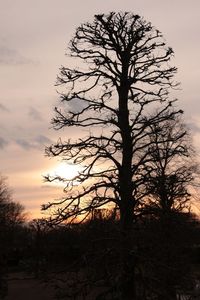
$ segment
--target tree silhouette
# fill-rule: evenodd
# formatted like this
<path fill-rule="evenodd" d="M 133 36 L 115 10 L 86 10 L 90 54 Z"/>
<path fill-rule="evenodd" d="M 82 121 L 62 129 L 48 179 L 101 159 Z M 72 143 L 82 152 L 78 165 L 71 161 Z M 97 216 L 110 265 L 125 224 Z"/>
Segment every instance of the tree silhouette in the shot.
<path fill-rule="evenodd" d="M 169 100 L 169 90 L 177 86 L 173 78 L 177 68 L 169 65 L 174 51 L 166 45 L 161 33 L 149 23 L 139 16 L 131 13 L 116 13 L 112 12 L 107 15 L 95 15 L 93 23 L 86 23 L 78 27 L 73 38 L 70 43 L 68 52 L 69 64 L 74 60 L 75 67 L 61 67 L 57 85 L 66 89 L 60 92 L 62 108 L 55 107 L 56 114 L 51 124 L 58 130 L 67 127 L 71 127 L 78 131 L 80 138 L 76 140 L 70 139 L 66 141 L 59 139 L 57 143 L 50 146 L 46 149 L 47 156 L 61 156 L 64 161 L 82 166 L 77 177 L 69 179 L 58 177 L 45 176 L 47 181 L 62 180 L 66 185 L 64 190 L 65 194 L 62 199 L 43 205 L 43 209 L 51 209 L 51 224 L 57 224 L 66 220 L 73 220 L 78 216 L 84 218 L 94 209 L 108 205 L 119 208 L 120 214 L 122 255 L 121 294 L 123 299 L 135 299 L 136 295 L 135 284 L 135 263 L 130 243 L 133 223 L 138 206 L 145 195 L 144 186 L 152 168 L 147 168 L 150 159 L 149 152 L 150 146 L 155 145 L 153 127 L 162 127 L 166 120 L 174 120 L 183 111 L 173 108 L 174 100 Z"/>
<path fill-rule="evenodd" d="M 180 117 L 175 118 L 177 119 L 164 121 L 161 128 L 158 124 L 153 124 L 152 129 L 152 134 L 150 136 L 151 144 L 149 150 L 150 159 L 148 164 L 148 168 L 151 169 L 146 179 L 145 188 L 145 192 L 147 195 L 143 202 L 146 212 L 150 211 L 154 214 L 168 214 L 171 212 L 185 212 L 190 210 L 191 187 L 195 185 L 198 171 L 198 167 L 195 156 L 194 150 L 192 146 L 192 142 L 186 127 Z"/>
<path fill-rule="evenodd" d="M 4 298 L 7 292 L 7 284 L 5 279 L 7 259 L 8 253 L 12 248 L 15 238 L 16 231 L 16 227 L 24 222 L 25 218 L 24 207 L 20 204 L 12 200 L 12 191 L 8 185 L 6 177 L 0 175 L 0 246 L 0 298 Z"/>
<path fill-rule="evenodd" d="M 195 152 L 193 148 L 191 139 L 186 127 L 183 123 L 181 116 L 177 116 L 174 120 L 166 120 L 162 123 L 162 127 L 158 124 L 152 126 L 152 134 L 150 136 L 151 144 L 149 148 L 149 160 L 148 167 L 150 171 L 146 179 L 144 190 L 145 197 L 142 200 L 141 206 L 139 210 L 139 214 L 144 217 L 148 216 L 148 220 L 144 230 L 145 234 L 143 240 L 148 250 L 143 255 L 149 262 L 145 276 L 151 270 L 149 278 L 151 290 L 155 289 L 162 299 L 168 300 L 177 299 L 177 290 L 184 291 L 191 289 L 193 282 L 190 270 L 189 251 L 196 238 L 192 238 L 192 233 L 195 227 L 195 223 L 193 217 L 190 213 L 190 209 L 192 196 L 192 190 L 197 183 L 198 166 L 196 161 Z M 187 249 L 187 255 L 183 252 Z"/>
<path fill-rule="evenodd" d="M 6 179 L 7 181 L 6 177 L 0 176 L 0 226 L 13 226 L 21 224 L 25 221 L 26 215 L 24 212 L 24 206 L 19 203 L 12 200 L 12 192 L 8 185 Z"/>

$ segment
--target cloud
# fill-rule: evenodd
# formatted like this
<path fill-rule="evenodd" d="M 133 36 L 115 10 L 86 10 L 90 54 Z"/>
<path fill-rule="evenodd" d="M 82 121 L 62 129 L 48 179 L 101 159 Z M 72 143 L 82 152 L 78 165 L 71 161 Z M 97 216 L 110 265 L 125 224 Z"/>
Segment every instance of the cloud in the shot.
<path fill-rule="evenodd" d="M 6 148 L 5 147 L 8 143 L 4 138 L 0 137 L 0 149 Z"/>
<path fill-rule="evenodd" d="M 29 112 L 29 116 L 33 118 L 34 120 L 39 121 L 41 122 L 43 119 L 39 111 L 32 107 L 30 107 Z"/>
<path fill-rule="evenodd" d="M 82 101 L 81 100 L 77 98 L 73 98 L 73 100 L 67 103 L 70 109 L 71 109 L 78 112 L 85 108 L 87 106 L 86 102 Z"/>
<path fill-rule="evenodd" d="M 36 137 L 35 141 L 40 145 L 42 145 L 51 144 L 52 142 L 49 138 L 43 135 L 40 135 Z"/>
<path fill-rule="evenodd" d="M 193 123 L 190 123 L 189 126 L 192 130 L 194 132 L 199 133 L 200 132 L 200 128 L 197 124 Z"/>
<path fill-rule="evenodd" d="M 1 45 L 0 48 L 0 65 L 17 65 L 30 64 L 34 64 L 35 62 L 22 55 L 16 50 L 8 47 L 4 45 Z"/>
<path fill-rule="evenodd" d="M 0 104 L 0 110 L 5 112 L 9 112 L 9 110 L 6 106 L 1 103 Z"/>
<path fill-rule="evenodd" d="M 20 145 L 20 147 L 25 150 L 40 149 L 41 149 L 41 146 L 43 146 L 51 144 L 52 142 L 49 138 L 43 135 L 38 135 L 37 137 L 32 139 L 32 141 L 30 141 L 23 139 L 16 139 L 15 141 L 19 147 Z"/>
<path fill-rule="evenodd" d="M 29 149 L 35 148 L 30 144 L 32 143 L 30 143 L 24 139 L 18 139 L 14 141 L 22 148 L 26 150 L 31 150 Z"/>
<path fill-rule="evenodd" d="M 45 184 L 40 187 L 43 189 L 49 189 L 47 190 L 51 189 L 49 190 L 55 190 L 55 185 L 49 184 L 47 184 L 43 183 Z"/>
<path fill-rule="evenodd" d="M 198 123 L 194 121 L 190 121 L 192 122 L 188 122 L 186 123 L 189 128 L 191 129 L 193 133 L 200 133 L 200 127 Z"/>

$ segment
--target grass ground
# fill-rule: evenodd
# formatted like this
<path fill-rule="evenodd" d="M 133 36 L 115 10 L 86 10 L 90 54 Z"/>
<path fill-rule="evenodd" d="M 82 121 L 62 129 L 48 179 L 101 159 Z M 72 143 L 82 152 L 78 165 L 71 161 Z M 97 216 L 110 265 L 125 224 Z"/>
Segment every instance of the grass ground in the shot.
<path fill-rule="evenodd" d="M 10 273 L 8 277 L 8 294 L 5 299 L 6 300 L 52 300 L 56 298 L 53 298 L 54 293 L 53 289 L 49 287 L 46 283 L 38 279 L 36 279 L 22 272 L 16 272 L 14 273 Z"/>

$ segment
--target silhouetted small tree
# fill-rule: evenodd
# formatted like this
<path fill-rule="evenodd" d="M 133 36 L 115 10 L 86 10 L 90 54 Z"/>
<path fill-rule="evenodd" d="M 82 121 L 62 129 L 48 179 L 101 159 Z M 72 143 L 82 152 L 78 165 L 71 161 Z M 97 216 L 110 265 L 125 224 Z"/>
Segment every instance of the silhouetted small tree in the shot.
<path fill-rule="evenodd" d="M 148 164 L 149 172 L 148 176 L 146 177 L 145 192 L 147 195 L 143 202 L 146 212 L 152 213 L 156 215 L 168 215 L 172 212 L 187 212 L 190 210 L 191 202 L 190 204 L 192 189 L 197 185 L 198 177 L 198 166 L 190 135 L 189 134 L 186 127 L 178 116 L 176 119 L 163 121 L 162 126 L 158 124 L 152 126 L 152 134 L 150 135 L 151 145 L 149 148 L 149 155 L 150 159 Z"/>
<path fill-rule="evenodd" d="M 9 186 L 8 186 L 6 177 L 1 176 L 0 179 L 0 226 L 6 226 L 8 227 L 22 224 L 25 220 L 26 219 L 26 215 L 24 212 L 24 207 L 20 203 L 13 201 L 12 196 L 12 192 Z"/>
<path fill-rule="evenodd" d="M 24 208 L 21 204 L 13 201 L 12 196 L 12 192 L 7 182 L 7 178 L 3 176 L 0 176 L 0 246 L 0 296 L 1 300 L 6 294 L 7 288 L 5 277 L 7 266 L 8 257 L 10 253 L 13 249 L 17 232 L 17 226 L 23 223 L 25 219 Z"/>
<path fill-rule="evenodd" d="M 170 300 L 177 299 L 176 291 L 186 291 L 192 286 L 192 282 L 190 268 L 189 250 L 195 242 L 191 235 L 195 227 L 190 210 L 193 189 L 197 183 L 198 167 L 190 136 L 180 116 L 173 120 L 167 120 L 160 125 L 158 124 L 152 126 L 152 133 L 150 136 L 151 144 L 148 151 L 149 155 L 149 162 L 146 167 L 149 169 L 144 188 L 144 196 L 138 213 L 149 221 L 144 226 L 145 237 L 143 238 L 146 249 L 143 255 L 149 263 L 145 262 L 148 270 L 145 275 L 147 282 L 150 281 L 152 290 L 156 290 L 161 299 Z"/>
<path fill-rule="evenodd" d="M 133 233 L 132 228 L 135 218 L 135 213 L 144 196 L 143 189 L 149 173 L 149 148 L 154 144 L 152 127 L 161 126 L 168 120 L 174 120 L 183 111 L 172 108 L 174 101 L 169 99 L 168 95 L 171 88 L 176 87 L 173 78 L 177 68 L 169 66 L 174 51 L 166 45 L 161 33 L 142 18 L 131 13 L 116 13 L 112 12 L 107 15 L 95 15 L 93 22 L 84 24 L 78 27 L 69 47 L 68 59 L 74 59 L 75 67 L 61 67 L 57 85 L 66 88 L 60 92 L 63 109 L 55 107 L 56 115 L 52 121 L 54 128 L 58 130 L 67 127 L 75 128 L 84 130 L 79 132 L 80 138 L 76 140 L 69 139 L 65 141 L 61 139 L 46 149 L 46 155 L 51 156 L 61 156 L 64 161 L 82 166 L 79 174 L 71 179 L 47 176 L 47 181 L 61 180 L 66 184 L 64 197 L 59 201 L 55 201 L 43 206 L 43 209 L 51 209 L 51 223 L 55 224 L 76 218 L 86 217 L 94 209 L 108 205 L 118 208 L 120 213 L 121 235 L 121 275 L 118 281 L 119 293 L 122 299 L 137 299 L 135 271 L 136 264 L 131 237 Z"/>

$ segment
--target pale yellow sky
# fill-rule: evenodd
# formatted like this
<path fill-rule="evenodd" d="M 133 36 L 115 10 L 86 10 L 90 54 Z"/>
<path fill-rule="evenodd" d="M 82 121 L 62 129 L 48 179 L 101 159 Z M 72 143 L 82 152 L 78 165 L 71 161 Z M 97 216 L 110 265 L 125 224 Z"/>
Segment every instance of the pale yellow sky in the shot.
<path fill-rule="evenodd" d="M 53 115 L 53 107 L 57 104 L 58 98 L 54 84 L 61 65 L 67 65 L 67 60 L 64 54 L 67 45 L 77 26 L 81 23 L 92 19 L 95 13 L 124 10 L 133 12 L 143 16 L 162 32 L 168 43 L 175 51 L 175 58 L 174 63 L 179 69 L 177 78 L 182 84 L 182 90 L 176 94 L 179 99 L 179 106 L 185 110 L 186 122 L 190 124 L 194 133 L 197 149 L 200 153 L 200 145 L 198 141 L 200 136 L 200 86 L 199 82 L 200 74 L 200 0 L 189 1 L 175 0 L 171 1 L 155 0 L 128 0 L 120 1 L 116 0 L 96 1 L 92 0 L 78 1 L 54 0 L 0 0 L 0 87 L 1 91 L 0 98 L 0 155 L 1 165 L 0 172 L 4 175 L 8 176 L 10 185 L 13 190 L 13 198 L 25 205 L 27 211 L 31 212 L 33 216 L 40 216 L 40 205 L 59 197 L 62 191 L 54 186 L 50 187 L 43 183 L 42 175 L 55 167 L 57 162 L 44 157 L 44 147 L 57 140 L 60 135 L 68 137 L 71 132 L 54 132 L 51 128 L 50 121 Z"/>

